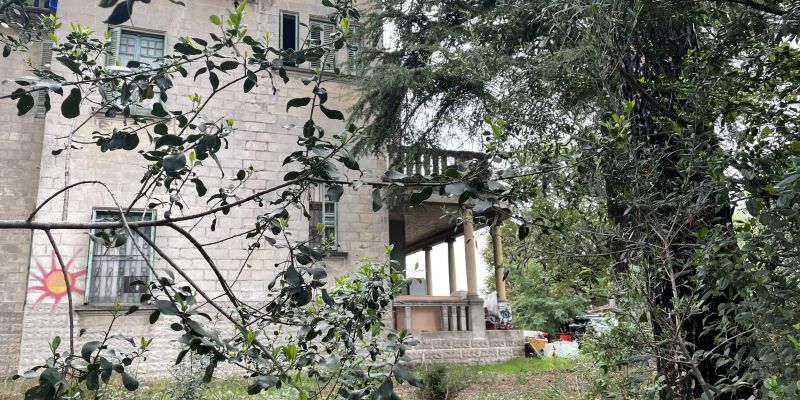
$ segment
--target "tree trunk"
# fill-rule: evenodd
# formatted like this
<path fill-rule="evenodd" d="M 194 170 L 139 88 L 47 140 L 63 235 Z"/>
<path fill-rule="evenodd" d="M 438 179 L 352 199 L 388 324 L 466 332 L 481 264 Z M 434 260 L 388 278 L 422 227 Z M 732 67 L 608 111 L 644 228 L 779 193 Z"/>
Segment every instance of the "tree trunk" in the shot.
<path fill-rule="evenodd" d="M 734 301 L 723 295 L 706 297 L 707 313 L 694 313 L 682 322 L 677 322 L 675 299 L 691 295 L 696 266 L 692 265 L 693 243 L 698 242 L 696 233 L 701 227 L 720 228 L 731 233 L 732 210 L 728 203 L 715 202 L 713 195 L 701 201 L 699 206 L 687 209 L 672 201 L 676 194 L 698 201 L 700 194 L 686 191 L 687 180 L 691 188 L 714 187 L 709 171 L 701 166 L 689 171 L 681 167 L 684 155 L 703 150 L 711 154 L 719 148 L 712 130 L 704 121 L 685 121 L 674 113 L 674 106 L 691 110 L 691 105 L 679 98 L 671 83 L 678 81 L 682 64 L 690 49 L 697 49 L 696 34 L 691 24 L 665 20 L 648 25 L 648 33 L 632 40 L 620 71 L 622 98 L 636 100 L 628 140 L 635 152 L 635 162 L 650 160 L 655 164 L 655 185 L 646 189 L 636 183 L 639 177 L 623 172 L 627 182 L 615 176 L 606 179 L 608 213 L 610 220 L 633 237 L 646 238 L 652 244 L 664 247 L 665 255 L 652 256 L 645 264 L 651 266 L 654 279 L 645 289 L 653 317 L 651 321 L 654 340 L 657 345 L 657 368 L 666 385 L 659 395 L 663 399 L 697 399 L 703 392 L 703 384 L 726 382 L 733 367 L 727 364 L 716 367 L 714 357 L 707 357 L 694 366 L 675 360 L 685 360 L 698 351 L 734 354 L 739 350 L 735 342 L 727 346 L 719 346 L 715 339 L 722 333 L 719 328 L 705 329 L 722 321 L 718 306 Z M 634 199 L 647 199 L 644 204 L 662 204 L 647 211 L 647 221 L 625 214 L 627 206 L 621 199 L 626 190 Z M 677 234 L 660 243 L 653 230 L 669 228 L 676 216 L 681 216 L 682 227 Z M 624 263 L 625 245 L 618 239 L 610 244 L 619 269 Z M 745 388 L 737 392 L 714 397 L 722 399 L 747 398 L 753 391 Z M 662 89 L 645 89 L 638 78 L 645 78 L 647 82 L 657 82 Z M 676 138 L 673 124 L 682 125 L 686 133 Z M 702 282 L 704 289 L 713 288 L 715 281 Z M 619 37 L 629 43 L 630 37 Z"/>

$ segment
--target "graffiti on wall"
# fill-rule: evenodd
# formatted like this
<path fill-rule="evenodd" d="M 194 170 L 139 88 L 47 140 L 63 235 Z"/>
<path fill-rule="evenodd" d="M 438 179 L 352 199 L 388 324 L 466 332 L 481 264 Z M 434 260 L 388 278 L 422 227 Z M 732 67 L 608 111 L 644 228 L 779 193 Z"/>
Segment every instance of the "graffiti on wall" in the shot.
<path fill-rule="evenodd" d="M 78 287 L 79 278 L 86 275 L 86 270 L 74 270 L 74 257 L 64 259 L 68 283 L 65 281 L 64 276 L 54 252 L 52 249 L 48 268 L 45 268 L 39 260 L 35 260 L 38 270 L 31 273 L 33 286 L 29 286 L 29 294 L 40 294 L 33 302 L 35 304 L 40 304 L 44 302 L 58 304 L 67 296 L 67 284 L 73 295 L 83 295 L 84 290 Z"/>

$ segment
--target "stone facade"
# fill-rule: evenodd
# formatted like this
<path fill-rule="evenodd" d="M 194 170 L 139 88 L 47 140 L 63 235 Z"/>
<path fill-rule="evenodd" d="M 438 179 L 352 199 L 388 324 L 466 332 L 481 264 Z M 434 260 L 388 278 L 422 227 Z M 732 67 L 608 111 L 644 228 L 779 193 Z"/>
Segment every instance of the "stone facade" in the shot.
<path fill-rule="evenodd" d="M 15 103 L 3 100 L 0 104 L 0 184 L 0 219 L 25 219 L 33 210 L 37 196 L 42 146 L 44 119 L 34 117 L 34 111 L 23 117 L 18 117 Z M 0 253 L 3 257 L 2 267 L 0 267 L 3 277 L 0 281 L 0 377 L 15 373 L 19 362 L 20 340 L 23 322 L 23 309 L 26 293 L 30 257 L 31 231 L 15 230 L 0 232 Z M 7 58 L 0 60 L 0 79 L 27 75 L 27 65 L 24 60 L 27 56 L 16 53 Z M 41 45 L 32 44 L 29 55 L 33 59 L 40 57 Z M 0 88 L 0 95 L 8 95 L 13 91 L 15 84 L 2 84 Z"/>
<path fill-rule="evenodd" d="M 420 345 L 407 353 L 414 359 L 414 363 L 431 364 L 457 364 L 466 365 L 496 363 L 508 360 L 512 358 L 524 356 L 524 336 L 522 331 L 512 330 L 508 331 L 485 331 L 484 337 L 477 337 L 472 331 L 456 332 L 437 332 L 417 333 L 413 335 L 420 340 Z"/>
<path fill-rule="evenodd" d="M 53 156 L 51 150 L 65 147 L 65 137 L 84 120 L 67 120 L 59 114 L 61 96 L 53 95 L 52 110 L 44 119 L 17 117 L 14 102 L 1 103 L 4 128 L 0 135 L 0 219 L 25 219 L 32 208 L 68 183 L 93 180 L 105 181 L 119 202 L 127 205 L 136 195 L 145 162 L 137 152 L 102 152 L 93 144 L 79 144 L 77 149 Z M 211 160 L 195 170 L 205 181 L 210 193 L 231 186 L 230 178 L 241 168 L 253 167 L 257 172 L 236 192 L 243 196 L 280 183 L 288 170 L 282 160 L 297 148 L 297 139 L 309 109 L 285 111 L 289 99 L 310 92 L 311 87 L 302 85 L 299 78 L 311 75 L 307 64 L 288 70 L 292 79 L 287 85 L 277 80 L 278 93 L 273 95 L 266 72 L 260 75 L 260 85 L 245 95 L 236 85 L 236 89 L 218 93 L 205 110 L 208 119 L 234 118 L 237 131 L 229 137 L 230 145 L 218 153 L 225 177 Z M 13 357 L 0 360 L 0 375 L 7 375 L 43 362 L 48 354 L 47 342 L 55 336 L 68 337 L 66 299 L 49 293 L 42 279 L 57 266 L 47 238 L 42 232 L 14 231 L 0 234 L 0 250 L 5 257 L 0 308 L 0 355 Z M 341 252 L 326 261 L 330 276 L 339 276 L 355 269 L 362 258 L 383 260 L 385 244 L 389 243 L 387 211 L 372 212 L 370 190 L 353 191 L 347 187 L 340 203 L 338 240 Z M 183 35 L 205 37 L 213 28 L 208 15 L 223 14 L 233 4 L 226 0 L 194 0 L 185 8 L 166 2 L 139 4 L 131 22 L 123 29 L 164 35 L 168 50 Z M 84 294 L 89 260 L 89 240 L 85 230 L 52 231 L 74 279 L 70 284 L 76 299 L 76 328 L 104 329 L 110 320 L 109 304 L 92 304 Z M 244 16 L 251 35 L 260 36 L 271 31 L 271 45 L 278 47 L 280 11 L 295 13 L 302 24 L 308 24 L 310 18 L 327 15 L 330 10 L 314 0 L 258 1 L 249 1 Z M 108 192 L 99 185 L 82 185 L 53 200 L 37 214 L 37 221 L 91 222 L 94 210 L 116 207 Z M 179 349 L 174 334 L 164 320 L 151 326 L 144 311 L 119 320 L 114 331 L 135 337 L 157 337 L 143 373 L 165 371 Z M 185 239 L 166 227 L 155 229 L 155 241 L 213 297 L 223 291 L 200 254 Z M 259 300 L 276 273 L 275 264 L 285 259 L 285 252 L 266 247 L 254 253 L 235 288 L 244 300 Z M 233 208 L 228 215 L 220 217 L 213 232 L 208 217 L 193 228 L 194 222 L 180 224 L 204 244 L 253 228 L 256 216 L 271 210 L 250 204 Z M 64 26 L 57 36 L 67 35 L 70 21 L 89 27 L 100 35 L 109 28 L 103 22 L 109 11 L 80 0 L 61 0 L 57 9 Z M 206 248 L 227 280 L 234 280 L 247 253 L 248 240 L 239 238 Z M 207 77 L 182 79 L 178 75 L 165 109 L 190 108 L 189 96 L 196 93 L 206 98 L 212 89 Z M 93 131 L 109 132 L 124 125 L 123 119 L 98 116 L 79 128 L 73 137 L 74 143 L 91 142 Z M 326 106 L 345 111 L 353 99 L 346 77 L 326 84 L 331 98 Z M 292 210 L 290 231 L 294 239 L 307 238 L 309 227 L 298 210 Z M 4 59 L 0 65 L 3 78 L 26 75 L 23 61 Z M 185 214 L 206 210 L 206 198 L 187 195 Z M 362 169 L 385 170 L 386 160 L 372 159 L 359 161 Z M 319 119 L 330 135 L 340 130 L 342 125 Z M 167 269 L 167 264 L 155 256 L 156 269 Z M 68 77 L 67 70 L 57 62 L 52 67 Z M 82 116 L 95 111 L 85 101 Z M 143 134 L 139 148 L 152 147 Z M 79 342 L 97 339 L 90 334 L 77 338 Z M 306 27 L 300 26 L 299 38 L 306 37 Z M 5 85 L 2 94 L 12 90 L 13 85 Z M 346 61 L 346 49 L 337 58 Z"/>

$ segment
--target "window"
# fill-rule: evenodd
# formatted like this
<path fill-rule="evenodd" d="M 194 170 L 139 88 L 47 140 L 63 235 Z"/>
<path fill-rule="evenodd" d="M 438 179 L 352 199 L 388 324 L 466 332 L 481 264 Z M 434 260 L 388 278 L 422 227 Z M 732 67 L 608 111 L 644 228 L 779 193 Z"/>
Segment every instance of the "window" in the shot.
<path fill-rule="evenodd" d="M 280 12 L 280 49 L 285 50 L 290 50 L 288 49 L 297 50 L 298 48 L 298 16 L 295 14 Z M 293 66 L 296 64 L 287 62 L 284 64 L 287 65 Z"/>
<path fill-rule="evenodd" d="M 331 200 L 327 193 L 328 189 L 328 185 L 321 185 L 320 196 L 321 201 L 317 202 L 311 202 L 310 209 L 311 219 L 310 234 L 311 242 L 315 244 L 320 244 L 323 239 L 333 238 L 334 247 L 338 247 L 339 243 L 338 238 L 338 202 Z"/>
<path fill-rule="evenodd" d="M 330 45 L 333 41 L 332 35 L 337 31 L 333 23 L 316 20 L 311 20 L 309 25 L 310 29 L 309 37 L 313 46 L 321 45 L 325 46 Z M 323 69 L 325 71 L 333 71 L 336 64 L 336 52 L 331 46 L 331 51 L 324 56 L 323 55 L 324 60 L 314 61 L 310 62 L 312 69 L 320 67 L 321 63 L 325 62 Z"/>
<path fill-rule="evenodd" d="M 348 57 L 347 64 L 347 74 L 354 75 L 360 74 L 361 66 L 359 58 L 359 52 L 361 45 L 360 29 L 356 26 L 351 26 L 349 30 L 350 37 L 347 44 L 347 53 Z"/>
<path fill-rule="evenodd" d="M 24 2 L 28 6 L 36 8 L 44 9 L 48 9 L 55 13 L 57 6 L 57 0 L 28 0 Z"/>
<path fill-rule="evenodd" d="M 106 62 L 109 71 L 120 74 L 124 74 L 130 72 L 132 68 L 147 68 L 157 66 L 158 60 L 165 55 L 165 39 L 163 35 L 126 30 L 119 28 L 109 28 L 109 36 L 112 43 Z M 157 86 L 153 86 L 153 97 L 149 99 L 140 99 L 139 91 L 132 91 L 132 98 L 128 100 L 136 106 L 131 107 L 133 112 L 143 112 L 149 114 L 153 103 L 160 101 L 160 94 Z M 102 94 L 104 102 L 108 102 L 114 99 L 116 105 L 120 107 L 126 106 L 128 101 L 123 102 L 120 97 L 123 82 L 120 80 L 116 85 L 110 84 Z"/>
<path fill-rule="evenodd" d="M 40 90 L 37 94 L 35 118 L 44 118 L 49 107 L 49 94 L 47 90 Z M 47 69 L 50 69 L 53 54 L 52 49 L 52 42 L 49 40 L 43 40 L 41 48 L 40 67 Z"/>
<path fill-rule="evenodd" d="M 150 273 L 146 261 L 134 246 L 134 240 L 143 251 L 152 264 L 153 258 L 152 248 L 141 237 L 131 238 L 126 238 L 123 244 L 117 247 L 108 247 L 103 244 L 102 232 L 112 238 L 119 234 L 125 235 L 123 228 L 100 231 L 91 230 L 90 235 L 94 238 L 90 240 L 87 282 L 86 302 L 95 304 L 130 303 L 138 303 L 141 295 L 146 289 L 140 285 L 132 286 L 131 283 L 137 281 L 150 282 Z M 95 210 L 93 216 L 93 221 L 98 222 L 119 220 L 119 212 Z M 126 214 L 126 221 L 153 220 L 154 214 L 150 212 L 144 213 L 140 211 Z M 154 240 L 154 227 L 146 227 L 141 230 Z"/>
<path fill-rule="evenodd" d="M 157 65 L 157 60 L 164 56 L 164 37 L 122 30 L 120 33 L 117 54 L 117 59 L 122 66 L 128 66 L 131 61 L 139 62 L 144 66 Z"/>

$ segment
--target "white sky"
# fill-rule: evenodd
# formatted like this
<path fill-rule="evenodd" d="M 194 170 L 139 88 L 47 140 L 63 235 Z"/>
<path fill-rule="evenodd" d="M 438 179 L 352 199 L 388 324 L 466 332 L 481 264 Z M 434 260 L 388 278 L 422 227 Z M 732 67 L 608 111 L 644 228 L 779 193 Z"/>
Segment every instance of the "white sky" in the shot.
<path fill-rule="evenodd" d="M 448 296 L 449 291 L 447 243 L 442 243 L 433 247 L 431 254 L 432 264 L 433 295 Z M 489 239 L 489 232 L 488 227 L 475 231 L 477 274 L 479 294 L 483 297 L 485 288 L 485 280 L 488 274 L 487 265 L 482 258 L 481 253 Z M 457 290 L 467 291 L 464 239 L 460 235 L 455 242 L 456 274 Z M 406 273 L 408 277 L 425 279 L 425 260 L 424 251 L 419 251 L 406 257 Z"/>

